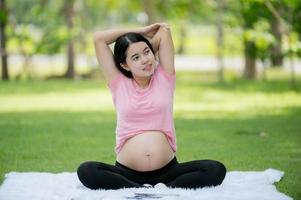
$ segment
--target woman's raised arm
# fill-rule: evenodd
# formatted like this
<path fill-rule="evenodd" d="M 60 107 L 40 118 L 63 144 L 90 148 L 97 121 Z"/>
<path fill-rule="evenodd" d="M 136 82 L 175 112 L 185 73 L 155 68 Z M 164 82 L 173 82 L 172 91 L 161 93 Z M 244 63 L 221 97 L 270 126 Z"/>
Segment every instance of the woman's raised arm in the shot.
<path fill-rule="evenodd" d="M 120 29 L 112 30 L 98 31 L 94 33 L 94 43 L 96 54 L 96 55 L 98 62 L 101 66 L 105 77 L 108 82 L 112 80 L 120 73 L 115 65 L 113 54 L 109 46 L 111 44 L 115 42 L 117 38 L 129 32 L 136 32 L 138 33 L 142 31 L 141 27 L 140 29 Z"/>
<path fill-rule="evenodd" d="M 161 65 L 168 74 L 173 74 L 175 70 L 174 65 L 174 46 L 170 29 L 169 25 L 165 23 L 158 23 L 160 24 L 160 28 L 159 29 L 156 33 L 151 39 L 151 42 L 153 47 L 155 51 L 158 51 L 159 57 L 159 61 Z"/>
<path fill-rule="evenodd" d="M 113 80 L 116 76 L 120 73 L 115 65 L 113 54 L 109 46 L 111 44 L 115 42 L 117 38 L 127 33 L 132 32 L 138 33 L 146 37 L 151 38 L 151 42 L 154 42 L 153 46 L 156 52 L 158 50 L 162 66 L 172 69 L 166 70 L 168 73 L 169 71 L 173 72 L 173 46 L 170 32 L 167 24 L 163 23 L 156 23 L 151 25 L 139 28 L 129 29 L 118 29 L 112 30 L 98 31 L 94 33 L 94 42 L 96 54 L 98 62 L 101 66 L 104 73 L 105 78 L 109 81 Z M 157 40 L 157 44 L 155 44 Z M 167 56 L 167 58 L 163 57 Z"/>

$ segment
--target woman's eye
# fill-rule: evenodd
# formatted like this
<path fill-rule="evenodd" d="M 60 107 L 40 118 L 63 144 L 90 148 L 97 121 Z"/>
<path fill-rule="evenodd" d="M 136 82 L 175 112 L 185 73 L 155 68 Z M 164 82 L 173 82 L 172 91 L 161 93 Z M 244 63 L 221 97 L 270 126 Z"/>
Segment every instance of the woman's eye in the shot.
<path fill-rule="evenodd" d="M 145 53 L 146 55 L 150 53 L 150 50 L 146 50 Z"/>
<path fill-rule="evenodd" d="M 137 61 L 139 58 L 139 56 L 135 56 L 134 58 L 133 56 L 133 61 Z"/>

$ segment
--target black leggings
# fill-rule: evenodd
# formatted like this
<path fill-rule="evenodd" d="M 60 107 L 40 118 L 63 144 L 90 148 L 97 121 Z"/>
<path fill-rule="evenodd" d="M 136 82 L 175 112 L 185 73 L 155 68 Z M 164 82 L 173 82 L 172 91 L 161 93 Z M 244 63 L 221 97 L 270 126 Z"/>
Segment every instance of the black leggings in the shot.
<path fill-rule="evenodd" d="M 135 187 L 143 187 L 143 184 L 149 184 L 154 185 L 158 183 L 164 183 L 167 187 L 188 188 L 199 188 L 207 186 L 215 186 L 221 184 L 226 174 L 226 169 L 224 165 L 218 161 L 208 160 L 200 160 L 181 163 L 179 164 L 175 156 L 175 158 L 162 168 L 156 170 L 144 172 L 136 171 L 116 162 L 115 165 L 116 166 L 94 161 L 89 161 L 81 164 L 78 169 L 77 172 L 79 179 L 85 186 L 91 189 L 115 189 Z"/>

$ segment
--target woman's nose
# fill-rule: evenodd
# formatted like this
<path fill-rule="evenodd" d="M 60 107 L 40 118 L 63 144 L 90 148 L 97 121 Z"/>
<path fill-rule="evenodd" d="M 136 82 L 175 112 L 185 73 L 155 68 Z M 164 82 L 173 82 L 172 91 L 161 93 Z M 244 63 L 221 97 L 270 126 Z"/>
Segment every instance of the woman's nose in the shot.
<path fill-rule="evenodd" d="M 143 64 L 145 64 L 148 60 L 146 56 L 142 56 L 142 60 L 141 58 Z"/>

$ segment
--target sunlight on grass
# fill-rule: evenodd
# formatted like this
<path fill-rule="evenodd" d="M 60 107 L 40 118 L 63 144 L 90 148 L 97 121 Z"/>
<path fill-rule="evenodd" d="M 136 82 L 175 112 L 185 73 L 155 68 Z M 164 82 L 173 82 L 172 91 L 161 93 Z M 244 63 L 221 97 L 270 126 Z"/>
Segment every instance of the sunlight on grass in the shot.
<path fill-rule="evenodd" d="M 176 116 L 187 118 L 222 118 L 232 116 L 236 116 L 245 117 L 257 115 L 261 113 L 273 115 L 285 114 L 292 107 L 301 107 L 301 100 L 299 94 L 294 92 L 278 93 L 248 92 L 250 93 L 227 91 L 217 90 L 205 88 L 182 91 L 180 86 L 179 92 L 176 92 L 174 107 Z M 8 94 L 1 96 L 0 101 L 1 108 L 0 112 L 20 112 L 43 111 L 114 111 L 111 95 L 107 89 L 102 88 L 98 90 L 90 90 L 67 92 L 49 92 L 42 94 Z"/>
<path fill-rule="evenodd" d="M 88 91 L 74 92 L 57 92 L 42 94 L 24 94 L 20 95 L 16 94 L 12 95 L 6 95 L 0 98 L 0 103 L 1 107 L 0 112 L 12 112 L 47 111 L 57 110 L 66 111 L 95 111 L 99 110 L 112 111 L 113 109 L 113 105 L 111 97 L 108 91 L 100 90 L 86 90 Z"/>
<path fill-rule="evenodd" d="M 227 92 L 211 90 L 201 91 L 199 95 L 191 93 L 195 95 L 188 95 L 176 96 L 175 109 L 176 115 L 187 118 L 206 118 L 210 117 L 217 118 L 223 118 L 232 115 L 236 116 L 245 117 L 257 115 L 261 113 L 274 115 L 283 114 L 287 113 L 287 108 L 294 107 L 301 107 L 301 102 L 299 94 L 293 92 L 281 93 L 282 94 L 276 93 L 267 94 L 258 92 L 244 94 L 243 92 Z"/>
<path fill-rule="evenodd" d="M 231 115 L 246 117 L 256 115 L 259 113 L 270 114 L 285 114 L 290 107 L 301 107 L 301 102 L 299 94 L 293 92 L 281 93 L 272 93 L 268 94 L 257 92 L 246 94 L 242 92 L 228 92 L 210 89 L 212 90 L 201 90 L 185 95 L 176 93 L 174 106 L 176 115 L 187 118 L 209 118 L 207 117 L 222 118 Z M 1 107 L 0 112 L 11 112 L 50 111 L 54 110 L 59 111 L 114 111 L 111 95 L 107 89 L 100 89 L 98 90 L 89 90 L 73 92 L 51 92 L 43 94 L 15 94 L 2 96 L 0 100 Z"/>

